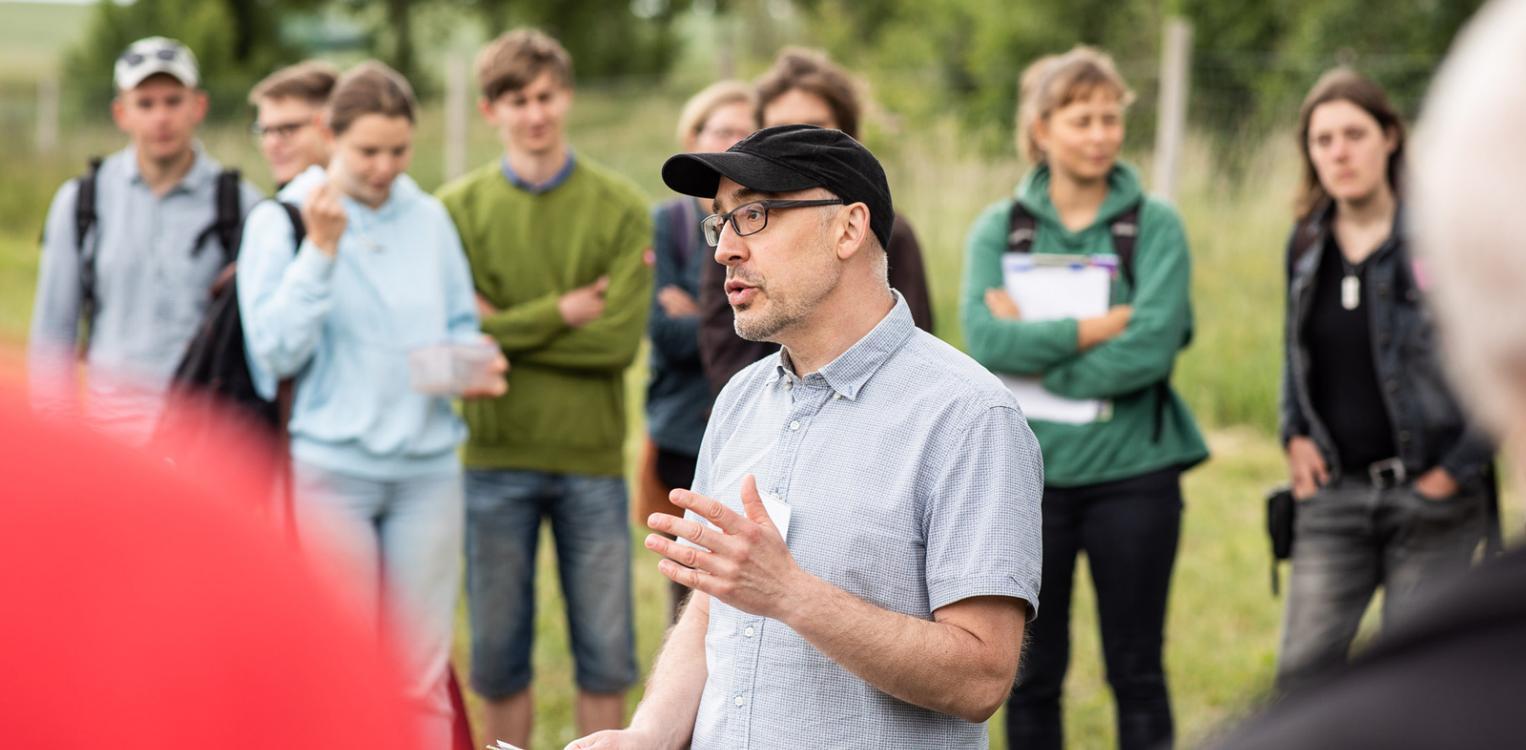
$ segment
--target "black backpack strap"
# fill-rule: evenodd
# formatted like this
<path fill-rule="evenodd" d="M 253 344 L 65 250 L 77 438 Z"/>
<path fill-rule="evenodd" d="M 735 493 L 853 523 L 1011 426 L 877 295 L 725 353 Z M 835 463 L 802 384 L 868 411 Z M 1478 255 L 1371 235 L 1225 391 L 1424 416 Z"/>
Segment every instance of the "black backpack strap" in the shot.
<path fill-rule="evenodd" d="M 292 226 L 293 240 L 293 254 L 297 252 L 306 235 L 305 224 L 301 216 L 300 208 L 296 204 L 278 200 L 274 201 L 285 211 Z"/>
<path fill-rule="evenodd" d="M 80 318 L 85 324 L 85 334 L 81 339 L 79 349 L 82 354 L 88 348 L 89 334 L 93 326 L 97 303 L 95 292 L 96 273 L 96 251 L 98 243 L 89 240 L 98 220 L 97 203 L 98 176 L 103 162 L 102 157 L 90 157 L 87 172 L 77 178 L 77 189 L 75 199 L 75 242 L 79 263 L 78 277 L 81 297 Z"/>
<path fill-rule="evenodd" d="M 1030 253 L 1036 236 L 1037 220 L 1034 215 L 1021 205 L 1021 201 L 1014 199 L 1009 210 L 1008 221 L 1007 246 L 1006 252 L 1013 253 Z"/>
<path fill-rule="evenodd" d="M 1135 250 L 1139 231 L 1139 220 L 1142 201 L 1136 201 L 1123 212 L 1113 219 L 1109 226 L 1114 252 L 1118 258 L 1120 271 L 1132 291 L 1135 279 L 1133 270 Z"/>
<path fill-rule="evenodd" d="M 240 192 L 241 175 L 238 169 L 227 169 L 218 174 L 215 193 L 215 213 L 213 222 L 198 235 L 193 247 L 193 254 L 199 254 L 206 241 L 210 238 L 216 238 L 222 248 L 226 262 L 232 262 L 236 259 L 241 239 L 243 217 Z"/>

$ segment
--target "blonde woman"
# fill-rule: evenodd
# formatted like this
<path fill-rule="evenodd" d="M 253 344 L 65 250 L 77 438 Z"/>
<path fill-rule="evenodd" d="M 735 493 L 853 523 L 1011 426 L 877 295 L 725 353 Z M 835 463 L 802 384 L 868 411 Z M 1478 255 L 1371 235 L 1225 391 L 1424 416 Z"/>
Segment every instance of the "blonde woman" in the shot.
<path fill-rule="evenodd" d="M 1157 747 L 1173 740 L 1173 723 L 1162 660 L 1163 633 L 1182 510 L 1180 473 L 1208 456 L 1192 414 L 1167 383 L 1176 357 L 1191 336 L 1190 263 L 1182 222 L 1169 205 L 1146 196 L 1135 169 L 1119 161 L 1131 92 L 1107 54 L 1081 46 L 1067 53 L 1038 60 L 1023 75 L 1017 142 L 1033 166 L 1011 197 L 991 206 L 977 220 L 969 235 L 961 314 L 970 354 L 994 372 L 1036 377 L 1050 393 L 1072 398 L 1106 400 L 1112 413 L 1082 424 L 1028 418 L 1042 448 L 1045 465 L 1043 508 L 1043 616 L 1033 621 L 1031 642 L 1006 712 L 1009 746 L 1029 750 L 1062 747 L 1061 690 L 1069 658 L 1069 611 L 1076 557 L 1084 552 L 1096 590 L 1106 671 L 1116 703 L 1120 747 Z M 1003 289 L 1002 257 L 1010 252 L 1119 255 L 1119 273 L 1111 287 L 1111 308 L 1103 315 L 1080 319 L 1030 320 Z"/>

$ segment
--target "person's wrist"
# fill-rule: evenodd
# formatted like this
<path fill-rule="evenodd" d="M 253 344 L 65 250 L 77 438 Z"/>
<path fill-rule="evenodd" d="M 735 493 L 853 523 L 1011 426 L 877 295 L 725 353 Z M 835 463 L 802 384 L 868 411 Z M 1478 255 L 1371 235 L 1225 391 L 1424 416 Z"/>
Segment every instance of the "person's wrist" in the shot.
<path fill-rule="evenodd" d="M 778 613 L 773 617 L 798 632 L 802 623 L 810 623 L 816 619 L 811 613 L 811 608 L 827 600 L 824 592 L 817 589 L 825 584 L 822 580 L 796 567 L 783 584 L 783 593 L 778 600 Z"/>

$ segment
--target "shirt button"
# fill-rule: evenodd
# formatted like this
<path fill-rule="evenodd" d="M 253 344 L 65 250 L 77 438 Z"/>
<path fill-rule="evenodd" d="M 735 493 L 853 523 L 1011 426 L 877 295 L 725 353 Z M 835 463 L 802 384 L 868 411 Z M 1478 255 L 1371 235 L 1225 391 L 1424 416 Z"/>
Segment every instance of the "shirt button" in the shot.
<path fill-rule="evenodd" d="M 798 420 L 790 421 L 789 428 L 791 431 L 795 431 L 799 429 L 800 423 Z"/>
<path fill-rule="evenodd" d="M 749 638 L 753 637 L 755 634 L 755 628 L 752 626 L 747 626 L 744 631 L 744 635 Z"/>
<path fill-rule="evenodd" d="M 738 707 L 742 707 L 745 703 L 743 696 L 739 695 L 734 698 L 734 704 Z"/>

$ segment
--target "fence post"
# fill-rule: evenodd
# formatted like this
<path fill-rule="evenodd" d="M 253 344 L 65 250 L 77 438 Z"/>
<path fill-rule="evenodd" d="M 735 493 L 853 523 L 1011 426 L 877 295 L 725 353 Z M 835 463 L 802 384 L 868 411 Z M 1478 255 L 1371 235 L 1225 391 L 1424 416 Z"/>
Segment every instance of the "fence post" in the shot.
<path fill-rule="evenodd" d="M 48 154 L 57 149 L 59 136 L 59 110 L 60 88 L 58 74 L 49 71 L 38 81 L 37 88 L 35 149 L 38 154 Z"/>
<path fill-rule="evenodd" d="M 1190 22 L 1178 17 L 1167 18 L 1163 34 L 1157 126 L 1153 168 L 1153 192 L 1171 203 L 1175 201 L 1186 126 L 1186 112 L 1189 93 L 1189 79 L 1192 36 L 1193 31 Z"/>
<path fill-rule="evenodd" d="M 446 60 L 446 89 L 443 126 L 444 138 L 443 179 L 447 182 L 463 174 L 466 170 L 468 127 L 471 107 L 469 62 L 462 56 L 453 52 Z"/>

